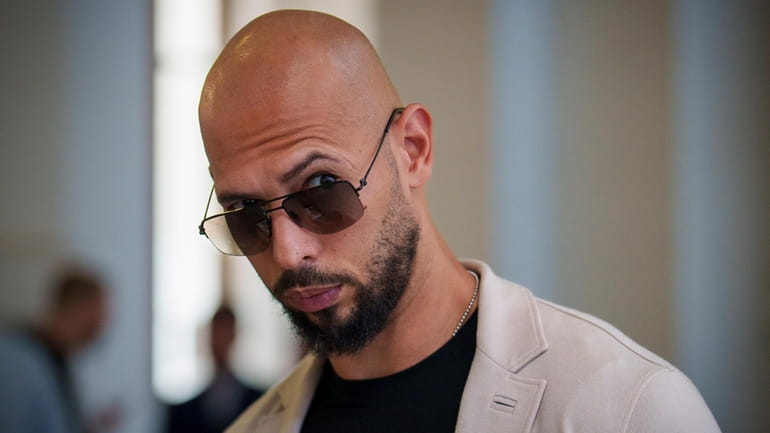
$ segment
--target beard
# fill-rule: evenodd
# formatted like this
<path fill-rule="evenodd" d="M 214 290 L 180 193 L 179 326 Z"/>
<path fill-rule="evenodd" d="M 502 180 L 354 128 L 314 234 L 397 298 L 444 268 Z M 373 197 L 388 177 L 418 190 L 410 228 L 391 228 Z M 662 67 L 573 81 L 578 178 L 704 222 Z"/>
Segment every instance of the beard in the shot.
<path fill-rule="evenodd" d="M 400 191 L 396 191 L 394 198 L 389 205 L 366 268 L 370 280 L 363 282 L 348 274 L 325 272 L 309 267 L 284 272 L 276 283 L 274 293 L 276 297 L 291 287 L 332 284 L 345 284 L 351 287 L 355 292 L 353 305 L 347 317 L 341 318 L 336 305 L 314 313 L 313 320 L 305 313 L 292 310 L 282 304 L 295 332 L 308 350 L 320 356 L 357 354 L 385 328 L 394 310 L 405 291 L 410 279 L 419 239 L 419 226 L 414 216 L 404 207 Z"/>

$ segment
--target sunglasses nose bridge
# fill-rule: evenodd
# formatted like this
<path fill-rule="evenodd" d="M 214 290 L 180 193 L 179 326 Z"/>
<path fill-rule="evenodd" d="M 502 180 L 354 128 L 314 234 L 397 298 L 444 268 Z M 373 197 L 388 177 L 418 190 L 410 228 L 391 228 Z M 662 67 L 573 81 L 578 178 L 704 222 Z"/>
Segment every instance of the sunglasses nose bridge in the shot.
<path fill-rule="evenodd" d="M 288 208 L 284 205 L 287 200 L 286 199 L 281 202 L 280 206 L 273 207 L 264 211 L 266 218 L 270 221 L 272 217 L 268 214 L 281 210 L 285 211 L 284 212 L 290 219 L 294 224 L 300 227 L 303 227 L 299 216 L 293 211 L 292 211 L 290 207 Z"/>

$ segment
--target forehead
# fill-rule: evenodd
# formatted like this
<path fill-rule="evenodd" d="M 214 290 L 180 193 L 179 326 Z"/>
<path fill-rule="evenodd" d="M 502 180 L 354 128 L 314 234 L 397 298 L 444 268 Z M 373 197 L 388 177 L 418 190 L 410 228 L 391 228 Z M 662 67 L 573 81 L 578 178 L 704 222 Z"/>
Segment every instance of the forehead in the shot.
<path fill-rule="evenodd" d="M 227 126 L 204 134 L 211 173 L 220 199 L 226 195 L 253 195 L 278 194 L 306 171 L 318 166 L 338 170 L 352 170 L 358 167 L 368 154 L 374 151 L 373 132 L 366 125 L 348 121 L 341 114 L 326 110 L 295 110 L 290 113 L 276 113 L 231 119 L 226 122 Z"/>

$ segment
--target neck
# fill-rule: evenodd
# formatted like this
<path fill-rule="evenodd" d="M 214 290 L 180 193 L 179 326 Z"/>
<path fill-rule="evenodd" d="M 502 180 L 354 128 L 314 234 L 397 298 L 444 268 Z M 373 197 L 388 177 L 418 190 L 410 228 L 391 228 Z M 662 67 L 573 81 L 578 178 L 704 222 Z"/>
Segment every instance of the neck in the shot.
<path fill-rule="evenodd" d="M 432 226 L 429 234 L 424 231 L 415 261 L 412 276 L 408 287 L 393 314 L 387 327 L 369 344 L 357 354 L 329 357 L 336 374 L 346 379 L 367 379 L 390 375 L 409 368 L 426 358 L 442 346 L 450 339 L 469 303 L 476 284 L 475 278 L 467 272 Z M 477 307 L 474 303 L 468 315 Z"/>

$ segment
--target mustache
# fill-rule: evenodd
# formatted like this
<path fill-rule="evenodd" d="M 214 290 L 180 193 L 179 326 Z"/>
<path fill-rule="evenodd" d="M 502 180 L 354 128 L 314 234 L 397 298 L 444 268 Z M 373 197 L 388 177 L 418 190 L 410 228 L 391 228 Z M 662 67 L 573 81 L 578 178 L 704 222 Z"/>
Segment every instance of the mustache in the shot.
<path fill-rule="evenodd" d="M 310 267 L 305 267 L 295 270 L 289 270 L 282 273 L 275 285 L 273 289 L 273 295 L 278 298 L 293 287 L 316 286 L 331 284 L 346 284 L 357 287 L 362 285 L 358 280 L 348 274 L 342 273 L 326 272 Z"/>

